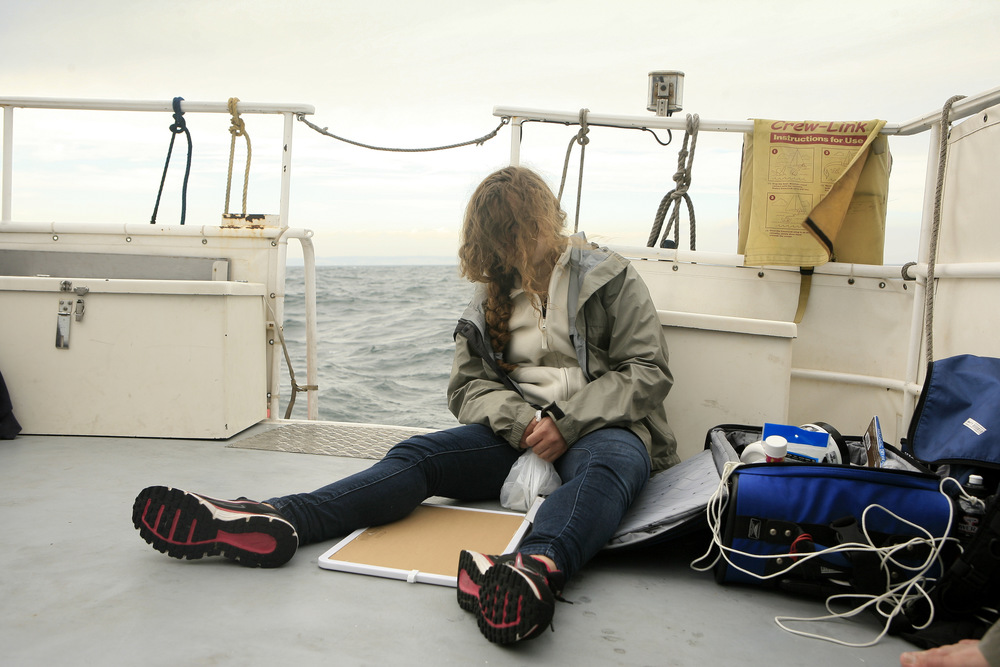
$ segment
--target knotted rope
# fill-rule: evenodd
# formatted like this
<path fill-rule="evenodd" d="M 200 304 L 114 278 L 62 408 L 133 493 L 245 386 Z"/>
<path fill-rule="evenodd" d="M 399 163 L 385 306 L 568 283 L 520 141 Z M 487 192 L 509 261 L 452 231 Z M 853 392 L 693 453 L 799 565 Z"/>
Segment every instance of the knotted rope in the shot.
<path fill-rule="evenodd" d="M 696 250 L 696 224 L 693 204 L 688 192 L 691 182 L 691 175 L 700 121 L 697 114 L 687 114 L 687 127 L 682 146 L 678 154 L 678 168 L 672 179 L 676 182 L 675 188 L 666 194 L 661 201 L 656 214 L 651 232 L 647 242 L 647 247 L 654 247 L 660 235 L 660 231 L 669 210 L 670 216 L 659 247 L 663 248 L 670 247 L 667 237 L 673 227 L 673 247 L 679 247 L 680 200 L 684 200 L 687 204 L 690 226 L 690 250 Z M 690 139 L 690 151 L 687 150 Z"/>
<path fill-rule="evenodd" d="M 579 119 L 580 128 L 576 135 L 570 140 L 566 152 L 560 185 L 557 198 L 561 202 L 567 176 L 569 162 L 574 144 L 581 145 L 580 158 L 574 228 L 574 234 L 578 231 L 585 153 L 586 146 L 589 142 L 589 128 L 587 117 L 589 110 L 585 108 L 580 110 Z"/>
<path fill-rule="evenodd" d="M 184 98 L 176 97 L 172 100 L 174 123 L 170 125 L 171 136 L 167 155 L 159 188 L 151 218 L 150 224 L 156 224 L 156 218 L 170 161 L 176 135 L 183 132 L 186 136 L 188 145 L 186 165 L 182 188 L 182 204 L 180 224 L 184 226 L 186 214 L 186 197 L 192 157 L 192 141 L 190 133 L 186 125 L 180 103 Z"/>
<path fill-rule="evenodd" d="M 942 109 L 939 133 L 939 149 L 937 177 L 931 229 L 927 271 L 924 295 L 925 319 L 925 353 L 927 362 L 933 361 L 933 326 L 935 266 L 941 218 L 941 208 L 945 173 L 947 158 L 947 143 L 949 131 L 951 109 L 954 103 L 966 96 L 957 95 L 948 99 Z"/>
<path fill-rule="evenodd" d="M 248 188 L 252 149 L 251 142 L 243 121 L 239 114 L 237 107 L 239 99 L 234 97 L 228 100 L 228 109 L 231 115 L 231 125 L 229 129 L 231 136 L 231 142 L 224 213 L 229 215 L 231 183 L 234 159 L 236 137 L 241 136 L 245 137 L 247 152 L 242 201 L 242 213 L 244 218 L 246 217 Z"/>

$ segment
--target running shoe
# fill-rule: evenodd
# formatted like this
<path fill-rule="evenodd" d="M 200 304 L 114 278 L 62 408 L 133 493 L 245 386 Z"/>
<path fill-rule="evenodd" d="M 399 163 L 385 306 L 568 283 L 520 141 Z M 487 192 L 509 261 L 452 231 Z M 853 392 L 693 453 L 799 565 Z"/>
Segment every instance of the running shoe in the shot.
<path fill-rule="evenodd" d="M 139 530 L 141 537 L 157 550 L 177 559 L 197 559 L 208 556 L 222 556 L 248 567 L 278 567 L 292 558 L 299 544 L 295 528 L 273 507 L 243 498 L 233 501 L 221 500 L 168 487 L 154 486 L 139 492 L 133 507 L 133 524 Z"/>
<path fill-rule="evenodd" d="M 544 562 L 535 558 L 518 554 L 499 556 L 489 556 L 464 550 L 460 557 L 458 592 L 460 607 L 475 612 L 480 631 L 491 642 L 505 644 L 536 638 L 551 625 L 556 599 L 560 599 L 565 578 L 562 572 L 551 568 Z"/>

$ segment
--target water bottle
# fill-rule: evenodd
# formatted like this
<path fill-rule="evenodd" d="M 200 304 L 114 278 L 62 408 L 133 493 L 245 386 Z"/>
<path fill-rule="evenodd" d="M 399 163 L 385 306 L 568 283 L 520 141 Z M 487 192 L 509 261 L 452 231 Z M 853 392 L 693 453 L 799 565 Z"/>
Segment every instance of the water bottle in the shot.
<path fill-rule="evenodd" d="M 983 477 L 979 475 L 971 474 L 964 489 L 967 494 L 979 500 L 979 503 L 960 495 L 958 503 L 959 507 L 956 516 L 955 533 L 963 547 L 967 548 L 978 532 L 985 510 L 985 499 L 987 495 Z"/>

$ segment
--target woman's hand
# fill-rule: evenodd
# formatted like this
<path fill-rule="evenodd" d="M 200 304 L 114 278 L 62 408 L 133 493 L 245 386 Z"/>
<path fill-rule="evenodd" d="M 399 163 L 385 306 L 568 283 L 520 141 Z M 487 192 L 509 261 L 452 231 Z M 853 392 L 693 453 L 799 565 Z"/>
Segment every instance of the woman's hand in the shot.
<path fill-rule="evenodd" d="M 555 423 L 550 417 L 543 417 L 541 421 L 533 420 L 525 430 L 525 435 L 522 439 L 524 446 L 532 449 L 542 460 L 553 463 L 568 450 L 568 446 Z"/>

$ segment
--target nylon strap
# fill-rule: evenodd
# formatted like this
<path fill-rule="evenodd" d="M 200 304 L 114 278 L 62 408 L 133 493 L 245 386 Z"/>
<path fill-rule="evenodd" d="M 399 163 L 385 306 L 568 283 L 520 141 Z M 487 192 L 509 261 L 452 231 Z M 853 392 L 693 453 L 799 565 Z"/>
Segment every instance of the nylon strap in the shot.
<path fill-rule="evenodd" d="M 800 267 L 800 278 L 799 295 L 797 307 L 793 322 L 797 324 L 801 323 L 806 309 L 811 289 L 812 277 L 815 269 L 811 267 Z"/>

